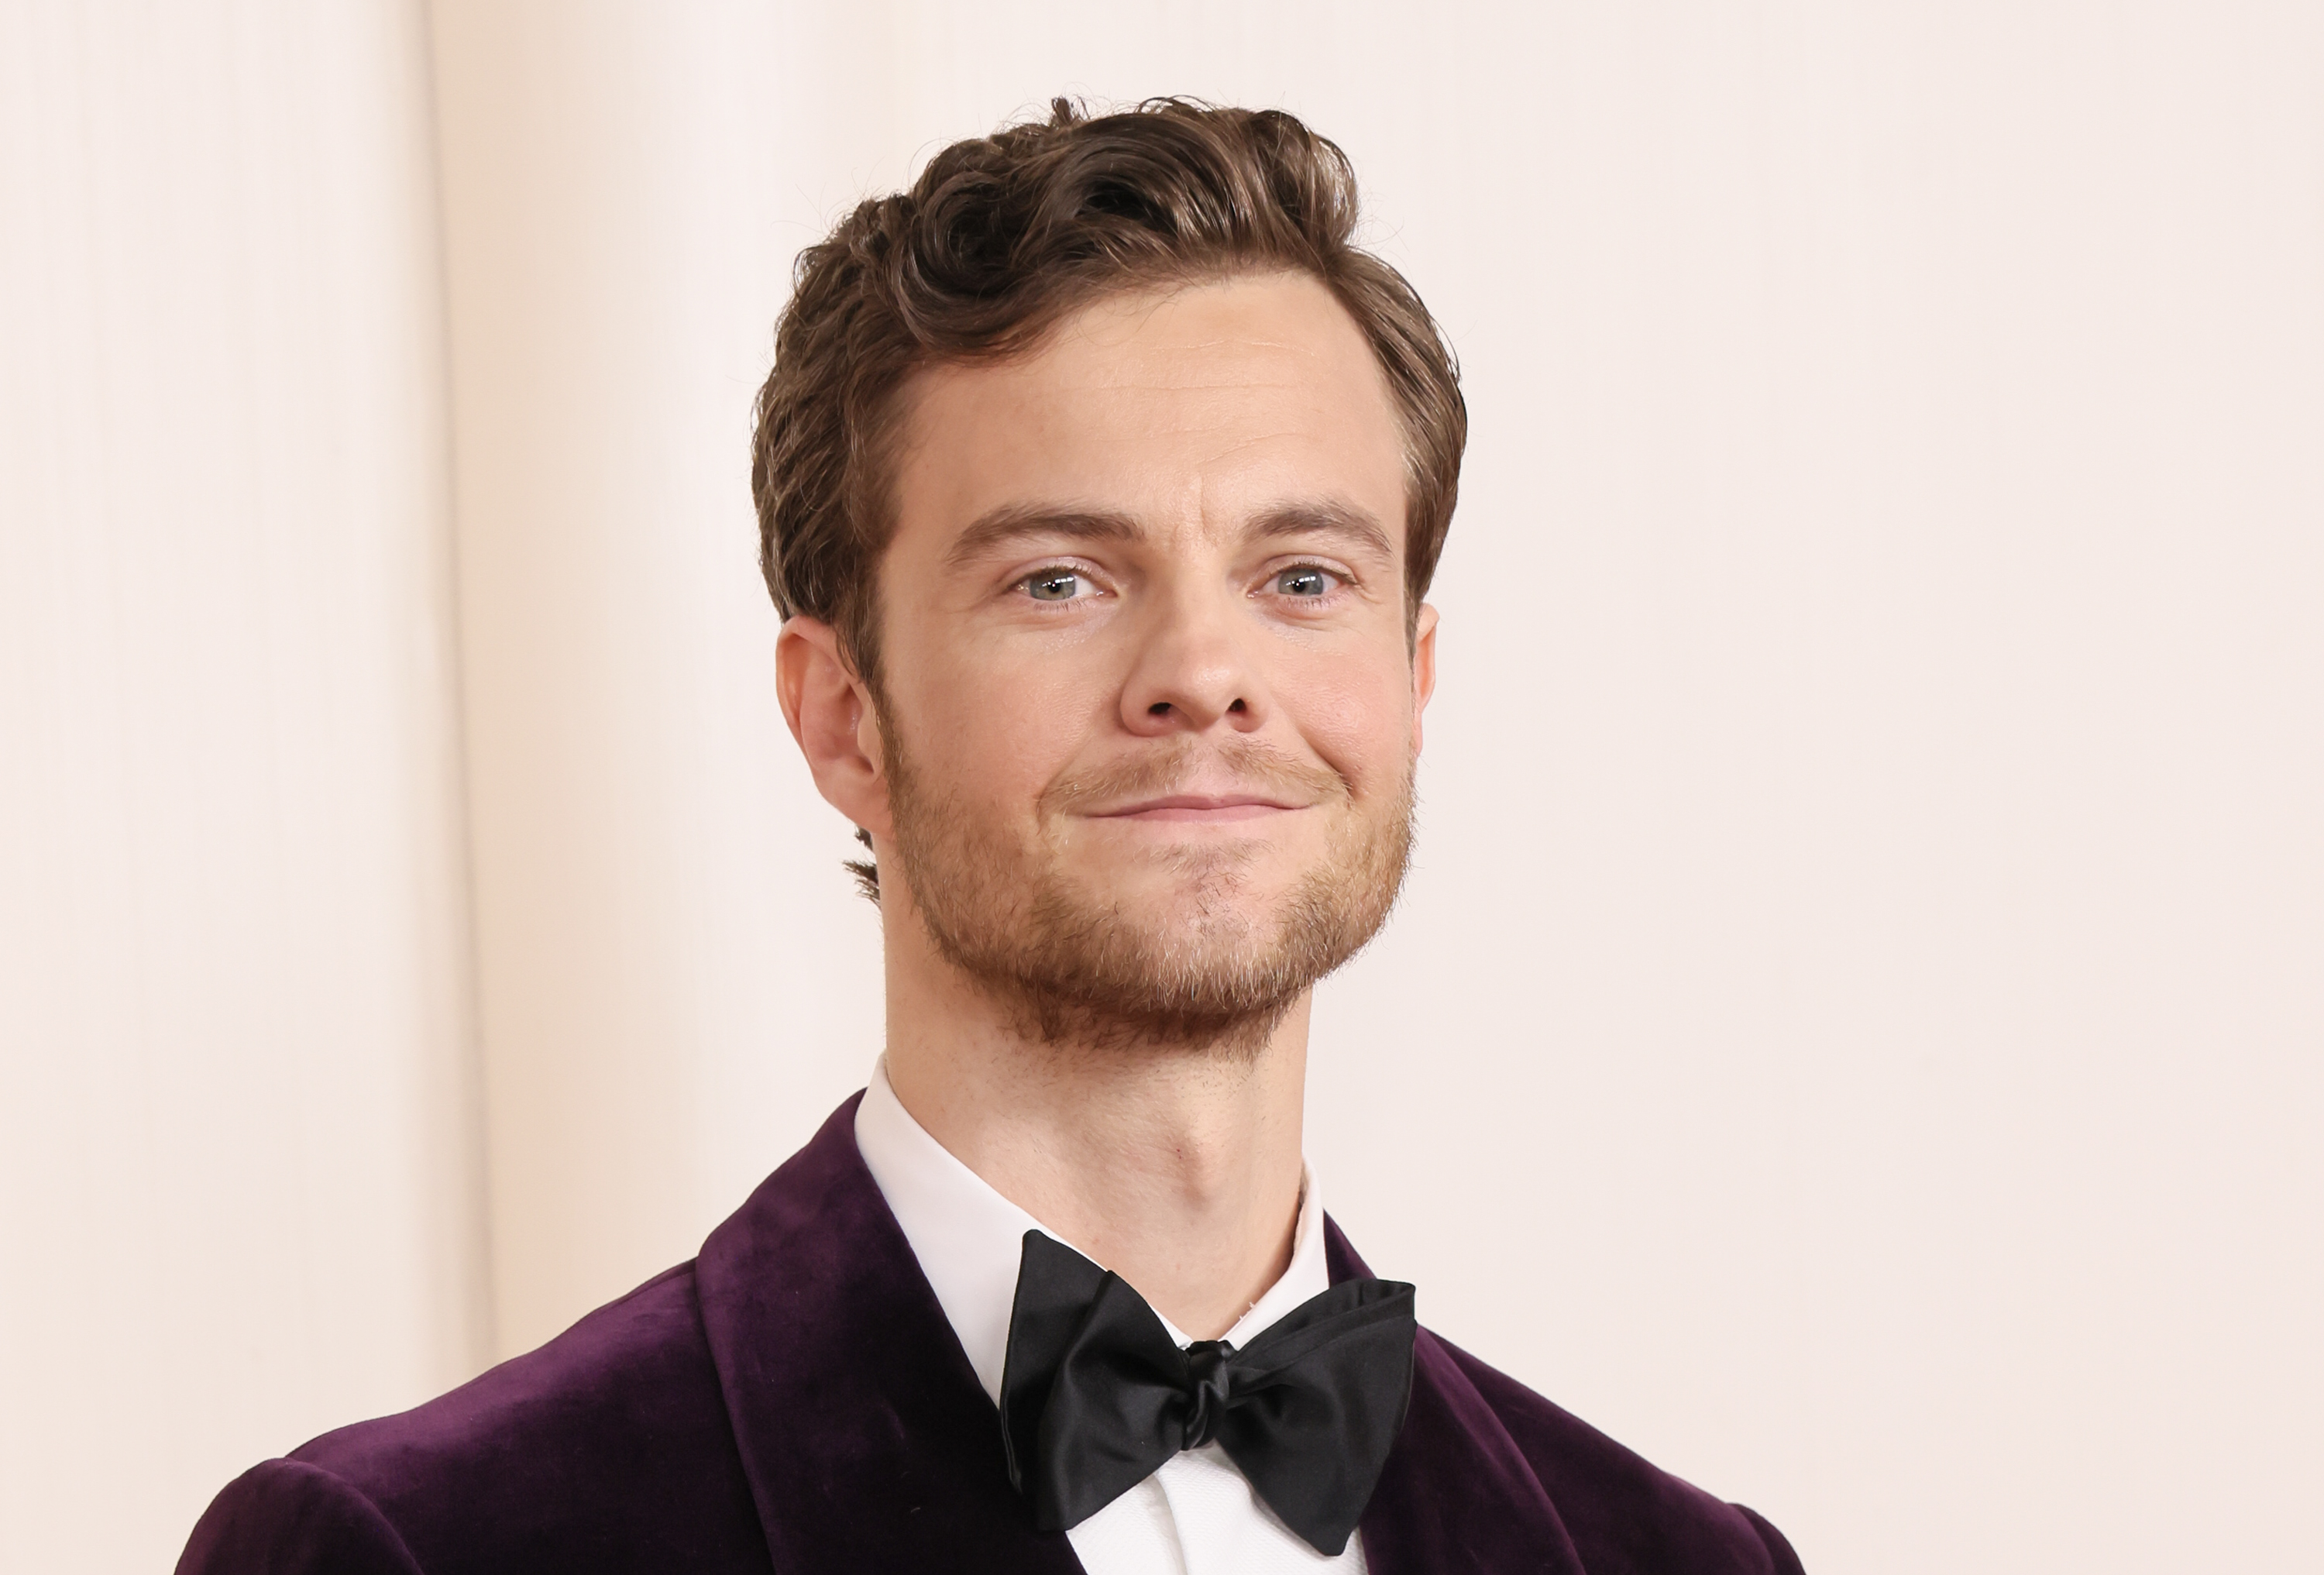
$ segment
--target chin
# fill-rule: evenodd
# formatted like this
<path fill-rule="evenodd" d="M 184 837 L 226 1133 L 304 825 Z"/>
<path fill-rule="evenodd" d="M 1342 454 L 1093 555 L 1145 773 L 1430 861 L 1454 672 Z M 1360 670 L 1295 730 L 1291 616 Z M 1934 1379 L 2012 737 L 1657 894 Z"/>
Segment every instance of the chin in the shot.
<path fill-rule="evenodd" d="M 1280 924 L 1298 886 L 1297 873 L 1250 868 L 1246 861 L 1225 867 L 1170 868 L 1092 880 L 1087 889 L 1103 906 L 1128 922 L 1157 931 L 1215 932 L 1224 928 L 1252 935 L 1270 934 Z"/>

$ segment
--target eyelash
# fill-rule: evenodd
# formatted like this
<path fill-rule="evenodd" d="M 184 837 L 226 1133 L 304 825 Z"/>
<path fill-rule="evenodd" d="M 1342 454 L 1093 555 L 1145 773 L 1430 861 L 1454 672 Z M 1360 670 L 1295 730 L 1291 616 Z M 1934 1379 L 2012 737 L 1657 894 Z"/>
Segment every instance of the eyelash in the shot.
<path fill-rule="evenodd" d="M 1067 605 L 1074 602 L 1089 598 L 1077 596 L 1054 602 L 1032 596 L 1032 585 L 1043 581 L 1068 577 L 1094 584 L 1097 578 L 1086 567 L 1068 562 L 1060 562 L 1043 566 L 1012 581 L 1009 589 L 1024 594 L 1027 600 L 1039 602 L 1048 605 Z"/>
<path fill-rule="evenodd" d="M 1265 583 L 1271 586 L 1279 583 L 1286 576 L 1313 572 L 1322 576 L 1332 584 L 1319 596 L 1290 598 L 1296 601 L 1321 602 L 1328 601 L 1338 592 L 1348 590 L 1354 584 L 1353 576 L 1342 569 L 1320 562 L 1299 561 L 1281 566 L 1269 571 L 1265 577 Z"/>

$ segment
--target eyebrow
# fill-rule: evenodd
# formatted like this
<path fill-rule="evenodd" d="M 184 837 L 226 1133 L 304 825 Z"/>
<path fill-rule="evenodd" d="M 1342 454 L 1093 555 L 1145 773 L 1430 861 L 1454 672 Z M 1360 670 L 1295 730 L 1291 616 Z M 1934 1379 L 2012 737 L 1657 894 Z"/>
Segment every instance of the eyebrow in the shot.
<path fill-rule="evenodd" d="M 964 530 L 945 552 L 945 561 L 954 567 L 969 563 L 1008 543 L 1036 536 L 1086 541 L 1122 541 L 1141 539 L 1146 532 L 1130 516 L 1108 511 L 1056 507 L 1040 504 L 1008 504 L 987 511 Z"/>
<path fill-rule="evenodd" d="M 1393 540 L 1371 512 L 1348 503 L 1329 500 L 1283 505 L 1262 513 L 1246 530 L 1248 539 L 1263 539 L 1273 537 L 1317 535 L 1337 538 L 1392 560 L 1396 555 Z"/>

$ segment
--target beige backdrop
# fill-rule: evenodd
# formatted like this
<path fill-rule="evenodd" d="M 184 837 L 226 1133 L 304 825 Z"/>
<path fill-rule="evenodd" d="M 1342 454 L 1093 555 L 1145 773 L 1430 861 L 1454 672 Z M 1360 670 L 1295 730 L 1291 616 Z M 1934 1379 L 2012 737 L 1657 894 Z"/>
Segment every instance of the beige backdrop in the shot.
<path fill-rule="evenodd" d="M 1447 614 L 1415 883 L 1389 934 L 1322 998 L 1308 1149 L 1373 1263 L 1421 1284 L 1425 1318 L 1674 1469 L 1769 1512 L 1820 1571 L 2293 1570 L 2311 1565 L 2324 1370 L 2324 10 L 2298 4 L 1522 5 L 689 3 L 12 4 L 0 14 L 0 1570 L 161 1568 L 217 1484 L 328 1424 L 414 1402 L 678 1259 L 863 1077 L 880 1040 L 875 927 L 837 866 L 849 846 L 781 733 L 744 481 L 749 406 L 793 255 L 853 198 L 901 183 L 929 149 L 1069 90 L 1118 100 L 1166 90 L 1296 108 L 1348 146 L 1367 182 L 1373 242 L 1420 285 L 1462 353 L 1476 433 L 1437 600 Z"/>

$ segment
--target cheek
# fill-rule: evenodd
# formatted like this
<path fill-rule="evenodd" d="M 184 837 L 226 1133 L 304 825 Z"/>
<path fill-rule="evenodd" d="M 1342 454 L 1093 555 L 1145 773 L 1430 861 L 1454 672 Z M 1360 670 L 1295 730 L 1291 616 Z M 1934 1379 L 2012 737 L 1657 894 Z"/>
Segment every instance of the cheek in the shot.
<path fill-rule="evenodd" d="M 1294 667 L 1281 693 L 1286 716 L 1316 754 L 1350 783 L 1358 797 L 1368 797 L 1400 785 L 1410 761 L 1411 678 L 1400 649 L 1393 660 L 1359 663 L 1342 659 Z"/>
<path fill-rule="evenodd" d="M 913 763 L 933 788 L 991 805 L 1006 813 L 1029 815 L 1040 795 L 1071 763 L 1109 714 L 1107 693 L 1094 664 L 1040 659 L 969 639 L 944 651 L 943 659 L 917 663 L 908 701 L 898 696 L 908 724 L 907 745 Z"/>

